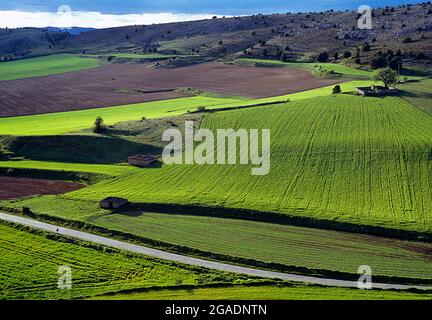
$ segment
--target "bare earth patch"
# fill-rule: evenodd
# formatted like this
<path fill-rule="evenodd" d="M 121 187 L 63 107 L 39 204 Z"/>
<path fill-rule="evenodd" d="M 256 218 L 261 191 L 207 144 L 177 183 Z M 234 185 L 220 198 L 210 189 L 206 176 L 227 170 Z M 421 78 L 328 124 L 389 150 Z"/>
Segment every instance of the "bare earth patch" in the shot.
<path fill-rule="evenodd" d="M 149 68 L 148 65 L 120 64 L 105 65 L 94 69 L 44 77 L 0 82 L 0 117 L 6 117 L 66 111 L 104 107 L 175 98 L 185 96 L 177 92 L 153 92 L 159 90 L 166 90 L 184 87 L 191 87 L 211 92 L 257 98 L 281 95 L 317 88 L 335 83 L 335 81 L 314 78 L 310 73 L 305 71 L 285 68 L 268 68 L 246 67 L 235 65 L 229 65 L 213 62 L 173 69 L 161 69 Z M 124 93 L 116 91 L 124 88 L 154 91 L 150 93 Z"/>
<path fill-rule="evenodd" d="M 77 190 L 85 187 L 84 185 L 71 182 L 47 180 L 7 177 L 0 177 L 0 200 L 6 200 L 23 198 L 36 195 L 52 195 L 61 194 Z"/>

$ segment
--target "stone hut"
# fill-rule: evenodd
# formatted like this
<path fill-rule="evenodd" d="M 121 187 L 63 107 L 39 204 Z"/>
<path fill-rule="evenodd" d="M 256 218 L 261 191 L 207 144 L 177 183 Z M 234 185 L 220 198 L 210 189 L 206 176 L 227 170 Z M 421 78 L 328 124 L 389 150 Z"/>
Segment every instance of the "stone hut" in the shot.
<path fill-rule="evenodd" d="M 129 203 L 130 202 L 126 199 L 115 197 L 109 197 L 100 201 L 100 207 L 104 209 L 111 210 L 116 209 L 120 209 L 126 207 Z"/>

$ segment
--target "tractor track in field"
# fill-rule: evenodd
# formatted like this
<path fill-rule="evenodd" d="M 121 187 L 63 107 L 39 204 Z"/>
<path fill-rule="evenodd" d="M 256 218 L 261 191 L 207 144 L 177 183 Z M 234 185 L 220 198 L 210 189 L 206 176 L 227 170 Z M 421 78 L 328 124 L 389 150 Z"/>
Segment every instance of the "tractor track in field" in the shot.
<path fill-rule="evenodd" d="M 307 283 L 320 285 L 351 288 L 357 288 L 359 284 L 355 281 L 350 281 L 326 278 L 322 278 L 262 270 L 195 258 L 163 251 L 144 246 L 116 240 L 92 234 L 50 224 L 22 217 L 0 212 L 0 220 L 17 224 L 61 235 L 66 237 L 73 238 L 126 251 L 149 256 L 174 262 L 212 269 L 216 270 L 266 278 Z M 385 289 L 406 290 L 410 289 L 431 290 L 432 287 L 408 285 L 389 284 L 381 283 L 373 283 L 373 289 Z"/>

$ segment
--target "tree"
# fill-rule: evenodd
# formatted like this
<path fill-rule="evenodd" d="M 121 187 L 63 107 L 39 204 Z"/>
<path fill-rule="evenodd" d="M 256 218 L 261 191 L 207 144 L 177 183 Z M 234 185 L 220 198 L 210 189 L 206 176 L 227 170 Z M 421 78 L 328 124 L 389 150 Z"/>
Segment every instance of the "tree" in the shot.
<path fill-rule="evenodd" d="M 352 55 L 353 54 L 349 51 L 345 51 L 343 55 L 344 58 L 350 58 Z"/>
<path fill-rule="evenodd" d="M 392 57 L 389 61 L 389 67 L 395 70 L 401 71 L 402 70 L 403 62 L 402 58 L 395 56 L 397 57 Z"/>
<path fill-rule="evenodd" d="M 385 67 L 387 68 L 382 68 L 375 71 L 373 78 L 376 81 L 381 81 L 383 82 L 385 87 L 387 88 L 391 85 L 395 85 L 397 82 L 397 73 L 389 67 Z"/>
<path fill-rule="evenodd" d="M 319 54 L 317 58 L 317 61 L 320 62 L 327 62 L 329 58 L 329 56 L 328 52 L 323 52 Z"/>
<path fill-rule="evenodd" d="M 284 62 L 288 62 L 289 60 L 289 55 L 286 53 L 282 53 L 281 56 L 281 60 Z"/>
<path fill-rule="evenodd" d="M 367 52 L 370 51 L 371 47 L 368 42 L 365 42 L 362 47 L 363 52 Z"/>
<path fill-rule="evenodd" d="M 333 95 L 334 94 L 338 94 L 341 93 L 341 89 L 340 85 L 336 85 L 332 90 Z"/>
<path fill-rule="evenodd" d="M 388 61 L 384 55 L 376 55 L 370 62 L 371 67 L 374 69 L 378 69 L 386 67 L 388 65 Z"/>
<path fill-rule="evenodd" d="M 94 128 L 93 132 L 95 133 L 99 133 L 103 131 L 104 127 L 104 121 L 102 117 L 97 117 L 94 124 Z"/>

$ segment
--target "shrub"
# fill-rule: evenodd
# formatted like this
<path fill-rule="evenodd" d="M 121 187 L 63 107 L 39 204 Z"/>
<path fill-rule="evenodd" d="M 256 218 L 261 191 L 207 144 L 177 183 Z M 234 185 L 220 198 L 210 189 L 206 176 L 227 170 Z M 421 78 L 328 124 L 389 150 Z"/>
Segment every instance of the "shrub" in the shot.
<path fill-rule="evenodd" d="M 288 55 L 285 53 L 284 52 L 281 56 L 281 61 L 285 62 L 289 61 L 289 55 Z"/>
<path fill-rule="evenodd" d="M 317 61 L 320 62 L 327 62 L 329 58 L 329 56 L 328 52 L 323 52 L 319 54 L 317 58 Z"/>
<path fill-rule="evenodd" d="M 362 47 L 363 52 L 366 52 L 370 51 L 370 47 L 371 48 L 369 44 L 370 43 L 365 42 L 363 46 Z"/>
<path fill-rule="evenodd" d="M 329 76 L 329 75 L 334 73 L 334 71 L 332 70 L 328 70 L 325 68 L 321 66 L 317 65 L 315 65 L 313 70 L 312 73 L 314 76 L 319 77 L 325 78 Z"/>
<path fill-rule="evenodd" d="M 411 43 L 412 41 L 413 40 L 409 37 L 407 37 L 403 39 L 403 43 Z"/>
<path fill-rule="evenodd" d="M 426 55 L 422 52 L 421 52 L 417 54 L 416 59 L 426 59 Z"/>
<path fill-rule="evenodd" d="M 338 94 L 341 93 L 341 89 L 340 85 L 336 85 L 332 90 L 333 95 L 334 94 Z"/>
<path fill-rule="evenodd" d="M 370 64 L 373 69 L 377 69 L 386 67 L 388 64 L 388 62 L 385 56 L 383 55 L 376 55 L 370 62 Z"/>
<path fill-rule="evenodd" d="M 97 117 L 95 121 L 94 126 L 93 132 L 95 133 L 99 133 L 103 131 L 104 129 L 104 121 L 102 117 Z"/>
<path fill-rule="evenodd" d="M 349 51 L 345 51 L 343 54 L 343 57 L 346 58 L 350 58 L 352 55 L 353 54 Z"/>

